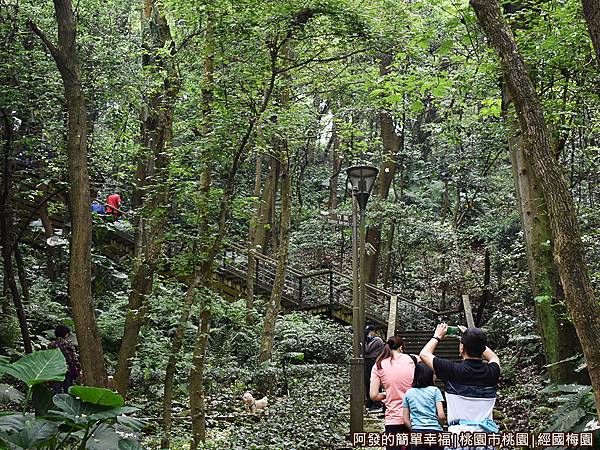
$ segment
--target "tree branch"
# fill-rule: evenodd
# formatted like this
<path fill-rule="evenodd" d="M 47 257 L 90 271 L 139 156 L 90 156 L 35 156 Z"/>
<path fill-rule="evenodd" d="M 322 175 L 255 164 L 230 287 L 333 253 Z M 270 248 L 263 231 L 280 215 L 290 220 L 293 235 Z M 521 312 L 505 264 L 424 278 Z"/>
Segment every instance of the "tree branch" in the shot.
<path fill-rule="evenodd" d="M 354 55 L 359 54 L 365 52 L 369 50 L 369 48 L 364 48 L 356 50 L 346 54 L 333 57 L 323 58 L 320 59 L 316 57 L 324 52 L 325 48 L 323 48 L 315 55 L 311 58 L 293 65 L 288 66 L 284 68 L 278 70 L 278 75 L 300 67 L 313 63 L 322 63 L 333 62 L 346 59 Z"/>
<path fill-rule="evenodd" d="M 44 32 L 39 28 L 37 24 L 28 19 L 27 24 L 34 34 L 38 36 L 50 52 L 52 56 L 59 65 L 64 63 L 64 57 L 62 53 L 58 47 L 54 44 L 52 42 Z"/>

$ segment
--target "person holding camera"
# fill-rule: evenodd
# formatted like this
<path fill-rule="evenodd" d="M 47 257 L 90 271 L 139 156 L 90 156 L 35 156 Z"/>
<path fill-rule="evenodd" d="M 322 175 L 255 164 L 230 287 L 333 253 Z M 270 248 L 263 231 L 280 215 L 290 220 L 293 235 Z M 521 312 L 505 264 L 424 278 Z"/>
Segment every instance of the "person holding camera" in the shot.
<path fill-rule="evenodd" d="M 428 366 L 433 369 L 437 377 L 444 381 L 447 410 L 448 430 L 453 433 L 470 432 L 498 432 L 498 427 L 493 420 L 493 413 L 496 397 L 496 392 L 501 370 L 499 358 L 487 345 L 487 336 L 481 329 L 459 326 L 460 334 L 459 351 L 463 361 L 457 362 L 444 359 L 434 355 L 436 347 L 440 341 L 446 338 L 448 329 L 448 324 L 442 323 L 436 327 L 432 337 L 420 352 L 420 358 Z"/>

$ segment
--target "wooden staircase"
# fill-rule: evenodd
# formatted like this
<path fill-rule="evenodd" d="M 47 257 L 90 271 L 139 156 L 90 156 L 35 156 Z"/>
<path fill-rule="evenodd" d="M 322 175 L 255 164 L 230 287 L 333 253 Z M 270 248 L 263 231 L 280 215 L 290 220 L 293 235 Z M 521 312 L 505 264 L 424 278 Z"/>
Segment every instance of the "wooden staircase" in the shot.
<path fill-rule="evenodd" d="M 303 310 L 325 315 L 345 324 L 352 325 L 352 279 L 349 275 L 330 269 L 304 272 L 289 265 L 287 269 L 282 297 L 282 305 L 284 312 Z M 386 331 L 390 301 L 395 297 L 398 302 L 398 309 L 401 315 L 416 317 L 427 317 L 433 323 L 442 320 L 449 320 L 457 311 L 439 312 L 429 307 L 398 295 L 374 285 L 367 284 L 366 322 Z M 234 299 L 242 297 L 246 294 L 246 276 L 248 264 L 248 248 L 235 244 L 224 244 L 224 251 L 218 269 L 214 275 L 214 285 L 222 294 Z M 275 278 L 276 260 L 266 255 L 255 253 L 256 271 L 254 282 L 255 294 L 269 296 Z M 432 337 L 432 331 L 403 331 L 398 334 L 404 338 L 407 351 L 417 355 L 428 340 Z M 460 358 L 458 352 L 458 340 L 449 338 L 439 344 L 435 353 L 442 357 L 455 360 Z"/>
<path fill-rule="evenodd" d="M 289 266 L 286 270 L 282 299 L 283 312 L 302 310 L 324 315 L 346 324 L 352 324 L 352 276 L 332 269 L 305 272 Z M 49 207 L 49 218 L 54 228 L 64 230 L 65 235 L 70 225 L 66 217 L 65 190 L 35 174 L 31 169 L 17 165 L 13 182 L 21 184 L 20 191 L 30 192 L 29 198 L 20 198 L 14 207 L 14 213 L 19 219 L 19 228 L 25 231 L 31 221 L 39 217 L 40 208 L 45 204 Z M 399 311 L 407 317 L 428 317 L 431 322 L 448 318 L 457 311 L 439 312 L 425 305 L 398 295 L 369 283 L 366 288 L 367 296 L 365 316 L 366 322 L 386 330 L 390 300 L 396 297 Z M 226 297 L 237 299 L 245 295 L 248 263 L 248 247 L 231 243 L 223 243 L 223 249 L 213 281 L 217 290 Z M 133 254 L 134 239 L 132 234 L 107 225 L 94 226 L 94 241 L 102 253 L 111 258 L 120 258 Z M 269 296 L 275 279 L 276 260 L 266 255 L 254 253 L 256 265 L 254 288 L 256 294 Z M 404 338 L 407 352 L 417 354 L 432 335 L 432 331 L 403 331 L 400 335 Z M 451 359 L 458 359 L 458 342 L 447 338 L 438 347 L 439 356 Z M 32 240 L 45 239 L 43 233 L 30 233 Z"/>
<path fill-rule="evenodd" d="M 433 334 L 433 330 L 428 331 L 418 330 L 406 330 L 398 334 L 403 338 L 405 346 L 405 353 L 418 355 L 422 348 L 430 341 Z M 457 360 L 461 359 L 459 352 L 459 339 L 455 337 L 448 337 L 437 344 L 435 355 L 444 359 Z"/>

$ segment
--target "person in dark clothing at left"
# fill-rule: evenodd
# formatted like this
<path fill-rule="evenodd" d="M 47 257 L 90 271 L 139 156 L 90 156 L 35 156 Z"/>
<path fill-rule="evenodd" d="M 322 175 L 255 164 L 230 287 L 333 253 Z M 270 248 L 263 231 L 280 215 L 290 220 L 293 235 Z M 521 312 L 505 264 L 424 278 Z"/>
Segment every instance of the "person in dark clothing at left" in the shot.
<path fill-rule="evenodd" d="M 68 339 L 71 332 L 70 328 L 64 325 L 58 325 L 55 329 L 55 333 L 56 339 L 51 343 L 49 347 L 59 349 L 64 356 L 67 364 L 67 370 L 64 381 L 60 382 L 55 382 L 53 385 L 53 390 L 55 394 L 60 393 L 67 393 L 69 388 L 81 376 L 81 368 L 77 352 L 72 342 Z"/>
<path fill-rule="evenodd" d="M 365 330 L 366 335 L 365 340 L 364 365 L 365 370 L 364 375 L 366 399 L 365 405 L 367 409 L 373 410 L 382 409 L 382 403 L 378 401 L 374 401 L 369 397 L 371 372 L 377 358 L 384 348 L 385 344 L 381 337 L 377 333 L 376 327 L 372 325 L 368 325 Z"/>

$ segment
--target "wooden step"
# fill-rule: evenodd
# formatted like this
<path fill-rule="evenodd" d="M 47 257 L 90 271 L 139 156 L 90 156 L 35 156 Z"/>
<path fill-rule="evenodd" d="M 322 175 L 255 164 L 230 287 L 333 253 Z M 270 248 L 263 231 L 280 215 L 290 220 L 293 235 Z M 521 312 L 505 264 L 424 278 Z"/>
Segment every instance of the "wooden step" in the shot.
<path fill-rule="evenodd" d="M 405 345 L 405 353 L 418 354 L 422 349 L 430 340 L 433 334 L 433 330 L 408 330 L 397 333 L 403 338 Z M 459 352 L 459 340 L 453 337 L 449 337 L 439 342 L 436 348 L 435 355 L 446 359 L 457 360 L 461 359 Z"/>

